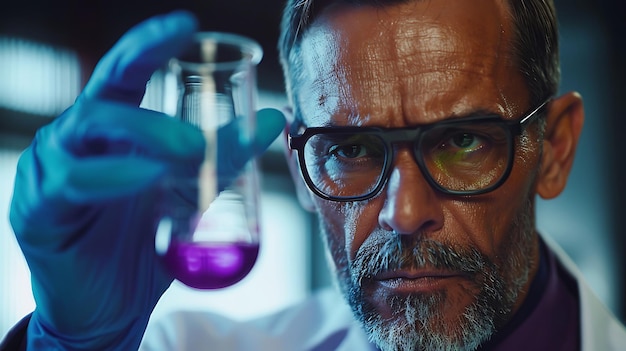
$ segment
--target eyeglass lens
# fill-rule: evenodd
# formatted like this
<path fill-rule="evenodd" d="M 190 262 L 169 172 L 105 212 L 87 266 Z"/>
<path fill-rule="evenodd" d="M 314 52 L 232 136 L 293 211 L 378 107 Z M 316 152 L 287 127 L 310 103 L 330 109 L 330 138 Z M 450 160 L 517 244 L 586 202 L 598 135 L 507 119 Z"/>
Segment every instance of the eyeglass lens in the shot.
<path fill-rule="evenodd" d="M 447 125 L 436 125 L 423 131 L 418 143 L 411 139 L 417 161 L 426 176 L 443 188 L 452 191 L 476 191 L 488 188 L 498 182 L 505 174 L 510 161 L 511 135 L 504 125 L 497 123 L 458 123 Z M 384 140 L 384 132 L 346 133 L 329 132 L 312 135 L 305 144 L 303 153 L 307 173 L 314 187 L 327 196 L 339 198 L 346 198 L 362 196 L 372 193 L 380 185 L 392 159 L 392 144 Z"/>

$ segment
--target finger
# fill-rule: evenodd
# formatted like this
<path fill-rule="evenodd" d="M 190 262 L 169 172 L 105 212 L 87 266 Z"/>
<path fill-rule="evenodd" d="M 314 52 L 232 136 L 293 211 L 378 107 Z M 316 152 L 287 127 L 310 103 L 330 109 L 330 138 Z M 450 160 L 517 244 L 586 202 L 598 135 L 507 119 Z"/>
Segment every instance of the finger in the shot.
<path fill-rule="evenodd" d="M 178 166 L 183 167 L 186 163 L 169 163 L 155 159 L 147 158 L 142 155 L 103 155 L 96 157 L 77 157 L 66 150 L 58 147 L 52 147 L 54 140 L 45 135 L 46 130 L 42 130 L 37 136 L 33 144 L 26 151 L 20 160 L 20 167 L 29 170 L 37 170 L 37 172 L 29 171 L 24 174 L 24 178 L 29 179 L 29 183 L 39 184 L 35 187 L 25 186 L 24 192 L 32 191 L 37 202 L 46 199 L 55 203 L 76 204 L 101 201 L 137 193 L 151 185 L 171 168 Z M 57 208 L 49 210 L 60 210 Z"/>
<path fill-rule="evenodd" d="M 205 140 L 200 130 L 196 127 L 159 112 L 138 108 L 125 104 L 93 100 L 89 101 L 85 100 L 74 105 L 51 126 L 52 130 L 46 131 L 50 139 L 58 139 L 72 155 L 85 157 L 102 155 L 140 153 L 146 156 L 167 161 L 201 160 L 204 156 Z"/>
<path fill-rule="evenodd" d="M 278 110 L 270 108 L 266 108 L 257 112 L 257 129 L 254 147 L 255 154 L 257 155 L 265 151 L 284 129 L 286 124 L 285 116 Z"/>
<path fill-rule="evenodd" d="M 81 216 L 86 216 L 86 212 L 76 207 L 77 204 L 92 204 L 136 193 L 148 187 L 161 177 L 167 170 L 163 164 L 149 159 L 119 157 L 115 158 L 96 159 L 87 161 L 75 159 L 61 148 L 39 148 L 36 139 L 33 144 L 25 150 L 19 160 L 10 212 L 10 222 L 21 244 L 44 245 L 57 245 L 55 237 L 75 232 L 81 228 L 69 228 L 76 223 L 84 223 L 90 219 L 86 217 L 79 220 Z M 73 219 L 65 223 L 68 218 Z"/>
<path fill-rule="evenodd" d="M 252 144 L 243 144 L 238 136 L 237 123 L 232 123 L 220 129 L 218 137 L 218 175 L 220 179 L 231 180 L 239 173 L 248 160 L 264 152 L 283 130 L 286 122 L 283 114 L 279 110 L 267 108 L 257 112 L 255 137 Z"/>
<path fill-rule="evenodd" d="M 238 133 L 235 127 L 228 127 L 220 131 L 219 140 L 228 143 L 234 143 L 237 145 L 225 145 L 220 149 L 229 153 L 225 156 L 231 158 L 231 163 L 236 167 L 240 168 L 250 159 L 264 152 L 283 130 L 285 126 L 285 118 L 281 112 L 275 109 L 268 108 L 257 111 L 255 136 L 252 145 L 241 144 L 240 139 L 233 135 L 228 134 Z M 233 149 L 238 151 L 233 153 Z"/>
<path fill-rule="evenodd" d="M 130 29 L 99 62 L 83 92 L 80 98 L 98 98 L 118 101 L 138 105 L 144 93 L 146 83 L 154 71 L 163 66 L 171 58 L 181 53 L 191 41 L 197 27 L 197 21 L 191 13 L 184 11 L 177 11 L 168 14 L 154 17 L 147 20 Z"/>
<path fill-rule="evenodd" d="M 67 167 L 64 172 L 59 172 L 55 175 L 60 178 L 56 183 L 63 184 L 63 196 L 75 204 L 94 203 L 136 194 L 154 184 L 166 171 L 166 165 L 160 162 L 140 157 L 107 157 L 105 158 L 96 158 L 78 161 Z"/>
<path fill-rule="evenodd" d="M 29 158 L 39 161 L 37 167 L 40 171 L 36 175 L 31 172 L 31 176 L 35 176 L 34 181 L 40 184 L 41 194 L 44 198 L 77 204 L 95 203 L 136 194 L 150 187 L 167 174 L 184 175 L 189 177 L 197 176 L 199 163 L 181 162 L 165 162 L 157 159 L 147 158 L 142 155 L 107 155 L 98 157 L 78 158 L 60 149 L 41 148 L 35 145 L 35 150 L 29 149 L 28 152 L 35 152 L 37 156 Z"/>

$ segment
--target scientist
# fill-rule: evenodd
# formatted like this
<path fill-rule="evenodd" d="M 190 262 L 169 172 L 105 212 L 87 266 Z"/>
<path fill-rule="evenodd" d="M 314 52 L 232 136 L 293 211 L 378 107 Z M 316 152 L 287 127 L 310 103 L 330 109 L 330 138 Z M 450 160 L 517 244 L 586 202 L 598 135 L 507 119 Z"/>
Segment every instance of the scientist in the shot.
<path fill-rule="evenodd" d="M 195 19 L 183 11 L 148 20 L 128 32 L 100 62 L 77 102 L 37 135 L 19 161 L 10 219 L 31 271 L 36 308 L 4 340 L 5 347 L 39 350 L 318 350 L 624 350 L 626 330 L 594 297 L 569 259 L 535 229 L 535 197 L 556 198 L 566 185 L 584 119 L 582 98 L 574 92 L 556 96 L 559 80 L 557 21 L 552 0 L 399 1 L 347 0 L 330 1 L 294 0 L 286 4 L 279 46 L 292 113 L 289 117 L 289 159 L 303 206 L 317 213 L 336 286 L 299 305 L 263 319 L 240 324 L 203 312 L 179 312 L 145 330 L 152 310 L 173 279 L 160 266 L 154 250 L 154 234 L 150 216 L 155 181 L 201 159 L 205 144 L 198 129 L 137 107 L 151 72 L 182 50 L 196 30 Z M 278 111 L 260 111 L 257 147 L 262 150 L 280 133 L 286 122 Z"/>

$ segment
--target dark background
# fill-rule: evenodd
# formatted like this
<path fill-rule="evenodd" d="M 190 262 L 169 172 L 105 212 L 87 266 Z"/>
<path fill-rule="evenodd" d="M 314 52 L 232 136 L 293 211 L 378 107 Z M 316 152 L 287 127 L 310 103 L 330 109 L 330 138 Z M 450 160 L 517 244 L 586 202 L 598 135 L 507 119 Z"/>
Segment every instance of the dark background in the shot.
<path fill-rule="evenodd" d="M 129 0 L 18 0 L 5 2 L 0 9 L 0 34 L 17 36 L 77 50 L 88 69 L 92 68 L 100 57 L 108 50 L 125 31 L 140 21 L 150 16 L 178 9 L 187 9 L 198 15 L 201 30 L 228 31 L 249 36 L 259 41 L 264 50 L 264 58 L 259 68 L 260 75 L 259 84 L 261 88 L 279 91 L 283 89 L 282 76 L 278 62 L 276 45 L 278 34 L 281 10 L 284 2 L 279 0 L 233 0 L 229 1 L 215 0 L 157 0 L 153 1 Z M 569 18 L 581 15 L 599 17 L 606 27 L 611 38 L 616 77 L 624 77 L 623 61 L 626 53 L 623 36 L 626 19 L 626 2 L 612 0 L 557 0 L 556 4 L 561 18 Z M 624 95 L 616 93 L 617 97 Z"/>
<path fill-rule="evenodd" d="M 276 46 L 280 16 L 283 1 L 269 0 L 220 0 L 216 1 L 186 0 L 173 1 L 161 0 L 148 1 L 130 0 L 14 0 L 5 2 L 0 9 L 0 35 L 14 36 L 72 49 L 78 53 L 86 72 L 90 72 L 97 61 L 125 31 L 138 22 L 152 15 L 168 12 L 175 9 L 186 9 L 198 14 L 201 29 L 233 32 L 254 38 L 262 45 L 265 55 L 259 67 L 259 88 L 279 92 L 283 91 L 282 73 L 278 63 Z M 609 74 L 609 78 L 600 83 L 607 96 L 602 96 L 602 123 L 606 125 L 600 139 L 594 142 L 604 144 L 602 156 L 610 158 L 609 167 L 600 179 L 589 180 L 605 182 L 611 189 L 608 207 L 611 213 L 613 233 L 603 233 L 609 235 L 616 257 L 614 265 L 618 273 L 616 290 L 623 291 L 626 272 L 624 254 L 626 247 L 626 223 L 625 219 L 626 177 L 624 158 L 626 147 L 622 136 L 626 130 L 626 122 L 623 111 L 623 102 L 626 97 L 626 52 L 624 34 L 626 27 L 626 2 L 614 0 L 593 1 L 560 0 L 556 2 L 561 22 L 575 29 L 579 24 L 592 26 L 601 33 L 602 39 L 606 44 L 601 63 L 586 68 L 591 76 L 598 67 Z M 15 111 L 0 110 L 0 129 L 30 137 L 38 127 L 50 121 L 50 116 L 33 116 Z M 623 321 L 626 314 L 626 303 L 622 302 L 618 312 Z M 570 47 L 576 47 L 577 37 L 567 37 Z M 591 237 L 599 233 L 588 233 Z M 569 81 L 579 83 L 574 78 Z"/>
<path fill-rule="evenodd" d="M 129 28 L 150 16 L 180 9 L 190 10 L 198 16 L 201 30 L 229 31 L 251 37 L 260 42 L 264 50 L 264 58 L 259 68 L 259 84 L 261 88 L 282 91 L 282 76 L 278 63 L 276 45 L 283 2 L 274 0 L 261 1 L 253 0 L 212 1 L 202 0 L 159 0 L 151 1 L 129 0 L 55 0 L 16 0 L 4 5 L 0 9 L 0 33 L 8 34 L 70 48 L 78 51 L 88 68 L 93 66 L 97 61 L 117 40 Z"/>

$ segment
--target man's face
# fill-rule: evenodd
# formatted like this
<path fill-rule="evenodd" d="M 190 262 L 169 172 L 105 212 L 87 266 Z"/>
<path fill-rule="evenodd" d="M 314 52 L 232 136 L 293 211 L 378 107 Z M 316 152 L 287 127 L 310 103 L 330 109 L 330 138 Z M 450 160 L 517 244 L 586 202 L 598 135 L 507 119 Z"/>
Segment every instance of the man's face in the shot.
<path fill-rule="evenodd" d="M 383 191 L 370 200 L 344 203 L 313 198 L 340 286 L 371 338 L 383 349 L 473 349 L 504 323 L 519 306 L 536 270 L 538 253 L 533 217 L 534 177 L 538 166 L 540 150 L 535 128 L 530 127 L 528 137 L 517 138 L 513 173 L 502 186 L 488 194 L 466 197 L 443 195 L 429 186 L 406 145 L 396 146 L 393 170 Z M 297 99 L 305 126 L 374 126 L 390 128 L 421 125 L 470 115 L 481 110 L 498 114 L 507 119 L 516 119 L 529 109 L 527 90 L 510 54 L 511 23 L 504 4 L 496 0 L 449 2 L 436 0 L 411 2 L 382 8 L 337 6 L 326 9 L 305 33 L 302 43 L 303 75 L 297 83 Z"/>

